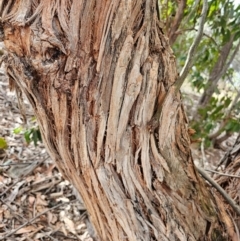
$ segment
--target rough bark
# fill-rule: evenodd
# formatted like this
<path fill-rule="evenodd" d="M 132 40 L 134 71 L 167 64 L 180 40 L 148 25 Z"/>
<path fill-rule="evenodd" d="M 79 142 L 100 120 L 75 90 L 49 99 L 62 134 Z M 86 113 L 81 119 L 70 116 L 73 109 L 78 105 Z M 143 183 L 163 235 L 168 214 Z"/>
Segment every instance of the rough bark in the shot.
<path fill-rule="evenodd" d="M 225 167 L 224 172 L 222 170 L 220 173 L 224 174 L 221 174 L 220 175 L 218 171 L 214 176 L 217 182 L 223 187 L 239 207 L 240 203 L 240 197 L 239 193 L 240 187 L 240 180 L 239 182 L 240 174 L 240 134 L 239 134 L 235 142 L 235 143 L 225 155 L 220 164 Z M 240 230 L 240 219 L 238 215 L 228 206 L 229 212 L 231 212 L 233 218 L 235 222 L 235 226 Z M 238 234 L 238 241 L 240 237 L 239 231 Z"/>
<path fill-rule="evenodd" d="M 168 241 L 181 240 L 224 240 L 225 228 L 221 222 L 227 220 L 219 216 L 215 200 L 220 201 L 214 197 L 204 182 L 195 171 L 189 146 L 190 142 L 187 130 L 187 120 L 181 104 L 180 94 L 175 92 L 173 85 L 177 77 L 174 57 L 167 40 L 162 33 L 156 14 L 156 0 L 107 0 L 103 1 L 89 0 L 34 1 L 28 0 L 2 0 L 0 4 L 1 28 L 8 53 L 4 60 L 11 84 L 19 87 L 24 92 L 34 108 L 46 146 L 50 154 L 65 177 L 71 181 L 81 195 L 100 240 L 164 240 Z"/>

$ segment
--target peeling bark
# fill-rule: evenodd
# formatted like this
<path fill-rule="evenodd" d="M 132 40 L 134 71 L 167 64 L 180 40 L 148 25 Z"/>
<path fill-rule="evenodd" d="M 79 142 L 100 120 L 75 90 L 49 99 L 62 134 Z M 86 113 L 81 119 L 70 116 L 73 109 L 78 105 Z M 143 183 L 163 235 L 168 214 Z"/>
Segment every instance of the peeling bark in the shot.
<path fill-rule="evenodd" d="M 1 27 L 4 32 L 4 42 L 9 54 L 4 58 L 9 79 L 24 92 L 34 108 L 45 144 L 51 156 L 64 176 L 75 186 L 81 195 L 100 240 L 168 240 L 224 240 L 225 231 L 220 221 L 224 222 L 224 218 L 219 216 L 215 198 L 195 171 L 190 150 L 190 141 L 187 130 L 187 120 L 181 104 L 181 95 L 175 92 L 173 85 L 177 77 L 175 59 L 158 21 L 156 14 L 156 0 L 116 0 L 112 1 L 80 0 L 52 0 L 21 0 L 11 1 L 3 0 L 0 4 Z M 153 118 L 157 126 L 151 128 Z"/>
<path fill-rule="evenodd" d="M 219 184 L 224 188 L 229 195 L 235 202 L 238 206 L 239 208 L 240 202 L 240 194 L 239 196 L 240 184 L 239 180 L 240 174 L 240 134 L 239 134 L 235 142 L 235 143 L 225 155 L 220 164 L 220 165 L 224 164 L 225 168 L 223 175 L 218 172 L 214 176 L 214 177 Z M 225 208 L 228 212 L 232 214 L 231 218 L 234 220 L 234 226 L 229 227 L 229 231 L 234 233 L 234 228 L 236 228 L 240 231 L 240 220 L 239 215 L 236 214 L 232 208 L 228 205 L 227 208 Z M 237 236 L 234 240 L 239 240 L 239 231 L 232 237 Z"/>

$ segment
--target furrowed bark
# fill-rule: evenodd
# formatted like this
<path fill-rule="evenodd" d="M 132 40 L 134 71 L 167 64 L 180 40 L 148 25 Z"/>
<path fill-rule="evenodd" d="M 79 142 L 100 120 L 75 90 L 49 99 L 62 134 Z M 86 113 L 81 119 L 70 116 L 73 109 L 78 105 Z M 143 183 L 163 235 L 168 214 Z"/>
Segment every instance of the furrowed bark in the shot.
<path fill-rule="evenodd" d="M 161 29 L 156 14 L 156 0 L 136 1 L 125 0 L 105 1 L 85 0 L 37 1 L 2 1 L 0 13 L 5 45 L 8 51 L 5 62 L 10 81 L 21 88 L 33 106 L 48 151 L 62 173 L 77 189 L 82 197 L 100 240 L 172 240 L 216 240 L 225 233 L 219 219 L 215 199 L 202 180 L 195 171 L 190 150 L 190 141 L 187 130 L 187 120 L 181 104 L 180 93 L 176 95 L 173 86 L 177 77 L 175 58 Z M 161 106 L 157 120 L 158 124 L 156 128 L 151 128 L 151 121 Z"/>

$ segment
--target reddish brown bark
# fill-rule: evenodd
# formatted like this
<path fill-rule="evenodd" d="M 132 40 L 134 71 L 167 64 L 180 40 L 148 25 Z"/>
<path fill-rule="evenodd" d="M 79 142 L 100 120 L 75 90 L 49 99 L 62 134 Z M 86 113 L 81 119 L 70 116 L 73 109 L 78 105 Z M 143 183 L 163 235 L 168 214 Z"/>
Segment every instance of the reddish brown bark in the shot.
<path fill-rule="evenodd" d="M 181 104 L 180 93 L 175 93 L 173 85 L 177 77 L 175 59 L 168 43 L 162 32 L 156 16 L 156 0 L 115 0 L 110 1 L 82 0 L 41 1 L 19 0 L 17 1 L 2 1 L 0 7 L 1 25 L 4 32 L 4 40 L 8 53 L 5 59 L 6 67 L 10 80 L 24 92 L 34 108 L 46 146 L 51 156 L 56 162 L 63 175 L 72 182 L 82 196 L 100 240 L 169 240 L 214 240 L 225 235 L 225 231 L 220 222 L 226 220 L 219 216 L 214 197 L 195 171 L 189 146 L 190 142 L 187 130 L 187 120 Z"/>

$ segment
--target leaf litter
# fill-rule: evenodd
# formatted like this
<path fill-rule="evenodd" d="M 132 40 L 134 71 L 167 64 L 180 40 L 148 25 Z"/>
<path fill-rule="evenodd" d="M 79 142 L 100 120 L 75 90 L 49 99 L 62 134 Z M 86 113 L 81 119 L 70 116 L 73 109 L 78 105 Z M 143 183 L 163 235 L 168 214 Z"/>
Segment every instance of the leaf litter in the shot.
<path fill-rule="evenodd" d="M 0 69 L 0 137 L 5 141 L 8 147 L 0 148 L 0 240 L 14 240 L 18 241 L 31 240 L 37 241 L 44 240 L 69 240 L 92 241 L 93 234 L 89 233 L 87 226 L 89 224 L 88 215 L 81 199 L 71 184 L 63 178 L 48 155 L 42 143 L 35 146 L 31 143 L 27 145 L 22 134 L 14 134 L 13 130 L 24 125 L 24 120 L 19 111 L 17 97 L 8 89 L 8 81 L 4 74 L 2 69 Z M 27 119 L 33 118 L 33 112 L 29 103 L 24 98 L 24 103 L 26 107 L 26 113 Z"/>

